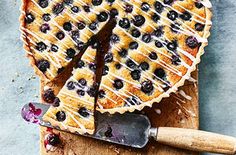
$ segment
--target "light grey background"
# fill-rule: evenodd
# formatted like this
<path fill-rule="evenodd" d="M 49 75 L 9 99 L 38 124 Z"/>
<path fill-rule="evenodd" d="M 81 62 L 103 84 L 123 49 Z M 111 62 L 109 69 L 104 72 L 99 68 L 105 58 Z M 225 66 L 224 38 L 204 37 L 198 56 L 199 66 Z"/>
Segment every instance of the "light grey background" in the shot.
<path fill-rule="evenodd" d="M 22 43 L 19 38 L 20 34 L 18 30 L 19 24 L 18 20 L 20 1 L 18 0 L 0 0 L 0 85 L 0 155 L 37 155 L 39 151 L 38 140 L 39 142 L 38 127 L 33 125 L 29 125 L 22 120 L 20 114 L 20 110 L 23 104 L 33 100 L 38 101 L 38 94 L 39 80 L 33 76 L 34 74 L 32 69 L 29 65 L 29 61 L 25 57 L 25 53 L 22 47 Z M 206 53 L 202 58 L 202 61 L 199 68 L 200 72 L 200 118 L 201 129 L 231 135 L 236 137 L 236 108 L 235 104 L 236 96 L 236 15 L 236 4 L 235 0 L 212 0 L 214 13 L 212 34 L 209 41 L 209 46 L 205 49 Z"/>

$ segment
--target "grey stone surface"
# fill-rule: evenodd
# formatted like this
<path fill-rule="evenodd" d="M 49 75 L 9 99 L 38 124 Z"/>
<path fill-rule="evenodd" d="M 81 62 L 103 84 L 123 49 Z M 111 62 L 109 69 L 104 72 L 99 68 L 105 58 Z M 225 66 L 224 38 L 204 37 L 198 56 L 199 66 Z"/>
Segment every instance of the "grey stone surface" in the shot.
<path fill-rule="evenodd" d="M 20 110 L 23 104 L 29 101 L 38 101 L 38 93 L 39 79 L 33 77 L 33 70 L 29 65 L 29 61 L 25 57 L 25 53 L 22 48 L 22 43 L 19 38 L 20 34 L 18 30 L 19 24 L 18 20 L 19 14 L 19 8 L 20 4 L 19 0 L 0 0 L 0 59 L 1 57 L 0 66 L 1 70 L 0 75 L 0 155 L 34 155 L 39 154 L 38 139 L 39 141 L 38 127 L 33 125 L 29 125 L 22 120 L 20 114 Z M 233 0 L 212 0 L 214 13 L 212 34 L 209 42 L 209 46 L 205 49 L 207 53 L 202 57 L 202 61 L 199 67 L 200 73 L 199 79 L 200 87 L 200 118 L 201 129 L 231 135 L 236 137 L 236 108 L 235 104 L 236 96 L 236 38 L 236 2 Z"/>

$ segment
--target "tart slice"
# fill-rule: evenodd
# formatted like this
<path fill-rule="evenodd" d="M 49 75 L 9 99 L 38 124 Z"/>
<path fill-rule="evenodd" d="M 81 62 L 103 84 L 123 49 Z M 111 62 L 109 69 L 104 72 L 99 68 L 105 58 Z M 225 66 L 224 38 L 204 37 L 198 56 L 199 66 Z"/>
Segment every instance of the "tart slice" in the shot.
<path fill-rule="evenodd" d="M 71 132 L 78 132 L 82 134 L 86 133 L 93 134 L 95 126 L 94 123 L 94 116 L 95 90 L 95 78 L 96 64 L 95 60 L 96 56 L 96 50 L 91 47 L 88 47 L 81 59 L 78 62 L 76 67 L 73 72 L 73 75 L 69 78 L 64 86 L 60 91 L 53 103 L 54 106 L 50 108 L 47 112 L 43 117 L 44 121 L 50 122 L 54 126 L 58 126 L 64 130 L 68 130 Z"/>
<path fill-rule="evenodd" d="M 185 80 L 190 78 L 191 72 L 195 70 L 197 65 L 200 61 L 200 56 L 204 53 L 203 48 L 208 44 L 207 39 L 209 35 L 211 13 L 209 9 L 210 1 L 194 1 L 190 0 L 186 1 L 146 0 L 131 0 L 122 2 L 113 6 L 119 10 L 119 14 L 116 18 L 117 24 L 113 31 L 113 36 L 110 45 L 110 49 L 104 58 L 105 62 L 105 67 L 108 72 L 102 78 L 99 91 L 100 93 L 97 104 L 97 109 L 102 112 L 107 112 L 112 113 L 139 110 L 146 106 L 151 107 L 153 103 L 158 102 L 163 98 L 169 96 L 169 94 L 176 91 L 178 87 L 183 85 Z"/>
<path fill-rule="evenodd" d="M 85 50 L 91 37 L 97 34 L 109 20 L 109 12 L 111 4 L 106 1 L 88 0 L 84 1 L 66 0 L 23 0 L 21 19 L 21 30 L 25 48 L 33 66 L 34 66 L 36 73 L 52 81 L 56 77 L 57 77 L 74 57 L 80 52 Z"/>

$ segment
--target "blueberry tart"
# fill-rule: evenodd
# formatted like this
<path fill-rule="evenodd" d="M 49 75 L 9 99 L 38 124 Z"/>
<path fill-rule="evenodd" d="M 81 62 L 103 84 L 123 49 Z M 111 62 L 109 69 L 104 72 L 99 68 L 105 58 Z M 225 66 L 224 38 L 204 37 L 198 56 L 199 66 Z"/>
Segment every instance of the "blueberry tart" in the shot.
<path fill-rule="evenodd" d="M 67 105 L 67 110 L 73 111 L 78 115 L 89 120 L 93 118 L 91 107 L 80 107 L 83 109 L 78 109 L 79 105 L 86 102 L 79 102 L 74 108 L 76 102 L 72 102 L 71 97 L 71 93 L 77 96 L 78 100 L 87 98 L 86 101 L 91 101 L 91 106 L 96 106 L 96 111 L 113 113 L 117 112 L 122 113 L 128 111 L 140 110 L 147 106 L 151 107 L 153 103 L 159 102 L 164 98 L 175 92 L 191 76 L 191 72 L 195 70 L 197 65 L 200 61 L 200 57 L 204 52 L 204 48 L 208 43 L 207 39 L 210 35 L 211 19 L 211 4 L 209 0 L 101 0 L 65 0 L 23 0 L 21 23 L 22 36 L 27 53 L 37 73 L 44 76 L 49 80 L 56 78 L 61 72 L 62 68 L 66 68 L 69 63 L 80 53 L 85 50 L 84 54 L 72 76 L 67 82 L 59 94 L 58 97 L 63 105 Z M 86 56 L 90 54 L 91 49 L 85 51 L 90 43 L 93 37 L 108 30 L 112 31 L 109 37 L 110 41 L 105 44 L 109 46 L 98 58 L 103 61 L 103 65 L 99 66 L 91 61 L 84 61 Z M 50 118 L 54 119 L 60 122 L 73 122 L 69 113 L 60 107 L 53 108 L 53 114 Z M 110 29 L 105 28 L 111 21 L 115 21 L 115 26 Z M 103 74 L 93 74 L 97 68 L 103 68 Z M 105 35 L 97 39 L 101 39 L 108 36 Z M 52 101 L 48 95 L 46 99 Z M 101 79 L 98 83 L 95 79 Z M 86 89 L 78 89 L 83 86 Z M 96 55 L 94 62 L 98 59 Z M 96 86 L 92 87 L 95 82 Z"/>

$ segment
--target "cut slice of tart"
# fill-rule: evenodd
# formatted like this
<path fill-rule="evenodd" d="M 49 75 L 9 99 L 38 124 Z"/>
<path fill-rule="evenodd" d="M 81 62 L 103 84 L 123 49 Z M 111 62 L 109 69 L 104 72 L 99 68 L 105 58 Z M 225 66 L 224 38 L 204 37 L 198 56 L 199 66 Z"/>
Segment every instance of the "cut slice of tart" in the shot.
<path fill-rule="evenodd" d="M 85 50 L 90 39 L 100 31 L 109 19 L 110 3 L 106 1 L 86 0 L 87 1 L 63 0 L 22 0 L 22 14 L 20 19 L 21 23 L 21 30 L 25 48 L 33 66 L 34 66 L 36 73 L 52 81 L 68 64 L 78 53 Z"/>
<path fill-rule="evenodd" d="M 94 121 L 94 111 L 95 95 L 96 91 L 95 89 L 96 85 L 95 81 L 96 61 L 95 62 L 96 54 L 96 49 L 92 48 L 93 47 L 88 47 L 81 59 L 78 62 L 76 67 L 73 71 L 73 75 L 69 78 L 63 88 L 62 88 L 54 101 L 53 105 L 47 112 L 43 117 L 44 121 L 48 121 L 54 126 L 58 126 L 64 130 L 68 130 L 71 132 L 78 132 L 82 134 L 87 133 L 92 134 L 95 128 Z"/>
<path fill-rule="evenodd" d="M 114 5 L 119 9 L 119 14 L 116 18 L 117 24 L 113 31 L 113 36 L 110 38 L 117 38 L 110 41 L 110 49 L 104 58 L 107 74 L 103 76 L 100 86 L 98 102 L 97 103 L 99 111 L 112 113 L 139 110 L 146 106 L 151 107 L 154 102 L 159 102 L 164 97 L 168 97 L 170 93 L 175 92 L 179 86 L 183 85 L 185 80 L 190 78 L 190 73 L 196 69 L 196 65 L 200 62 L 200 56 L 204 53 L 203 49 L 207 44 L 207 38 L 209 35 L 211 13 L 207 5 L 210 5 L 209 1 L 184 1 L 138 0 L 130 0 Z"/>

